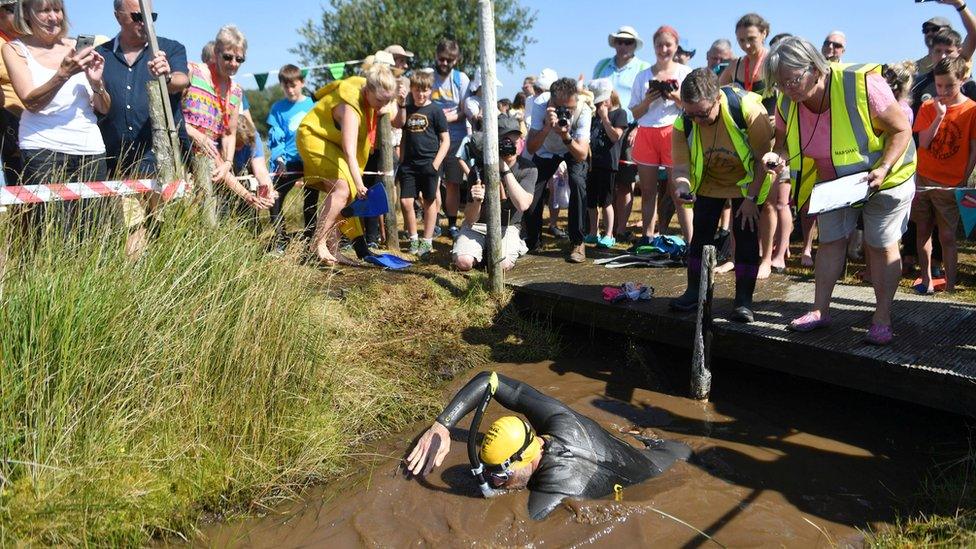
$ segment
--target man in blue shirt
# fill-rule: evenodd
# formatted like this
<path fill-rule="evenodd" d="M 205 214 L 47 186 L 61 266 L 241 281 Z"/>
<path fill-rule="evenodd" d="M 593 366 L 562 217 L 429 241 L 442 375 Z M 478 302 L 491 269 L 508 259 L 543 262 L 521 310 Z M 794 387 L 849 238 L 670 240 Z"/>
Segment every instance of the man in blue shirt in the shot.
<path fill-rule="evenodd" d="M 152 149 L 152 130 L 146 84 L 161 75 L 166 78 L 173 116 L 185 148 L 189 141 L 184 128 L 180 100 L 181 94 L 189 83 L 186 53 L 183 44 L 159 36 L 158 41 L 160 52 L 152 57 L 138 0 L 115 0 L 114 7 L 120 30 L 117 36 L 96 49 L 105 59 L 104 77 L 105 87 L 113 100 L 109 112 L 100 118 L 99 125 L 105 145 L 108 170 L 113 177 L 154 177 L 157 169 L 155 156 Z M 126 224 L 130 231 L 126 252 L 136 256 L 145 247 L 147 208 L 154 209 L 146 202 L 133 199 L 125 202 Z"/>

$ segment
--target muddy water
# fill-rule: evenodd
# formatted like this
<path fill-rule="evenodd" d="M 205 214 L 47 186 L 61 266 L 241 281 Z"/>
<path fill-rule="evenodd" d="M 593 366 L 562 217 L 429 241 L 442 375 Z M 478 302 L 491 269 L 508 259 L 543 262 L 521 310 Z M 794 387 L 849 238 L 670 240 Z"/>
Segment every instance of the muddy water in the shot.
<path fill-rule="evenodd" d="M 569 359 L 530 365 L 497 365 L 497 371 L 526 381 L 589 416 L 611 431 L 650 430 L 662 437 L 679 440 L 694 448 L 694 459 L 640 485 L 625 488 L 621 500 L 568 501 L 542 522 L 531 521 L 526 512 L 527 493 L 512 494 L 487 501 L 480 498 L 468 470 L 462 429 L 444 465 L 424 481 L 408 480 L 397 472 L 397 460 L 387 459 L 363 465 L 363 473 L 338 485 L 311 491 L 303 502 L 290 505 L 266 517 L 206 528 L 196 543 L 209 546 L 290 547 L 521 546 L 718 547 L 717 542 L 730 547 L 820 547 L 860 545 L 864 529 L 892 522 L 917 492 L 922 475 L 937 461 L 950 459 L 966 433 L 959 420 L 925 410 L 755 370 L 717 368 L 712 404 L 701 404 L 675 395 L 684 394 L 685 380 L 656 374 L 650 381 L 643 370 L 586 359 Z M 390 456 L 405 451 L 414 433 L 405 433 L 377 450 Z M 494 403 L 486 416 L 485 426 L 503 411 Z M 444 403 L 467 380 L 461 378 L 446 393 Z"/>

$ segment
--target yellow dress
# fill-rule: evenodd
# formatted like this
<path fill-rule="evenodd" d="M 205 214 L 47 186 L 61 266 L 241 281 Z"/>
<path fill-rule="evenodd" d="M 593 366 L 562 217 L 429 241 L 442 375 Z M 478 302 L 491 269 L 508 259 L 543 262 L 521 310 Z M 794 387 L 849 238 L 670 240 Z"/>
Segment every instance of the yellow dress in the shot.
<path fill-rule="evenodd" d="M 377 112 L 365 100 L 362 90 L 367 80 L 362 77 L 350 77 L 326 85 L 315 93 L 316 104 L 304 118 L 297 131 L 296 144 L 304 164 L 305 184 L 310 188 L 325 190 L 324 181 L 343 181 L 349 187 L 349 198 L 347 204 L 355 200 L 358 191 L 341 148 L 342 131 L 335 122 L 332 114 L 335 107 L 343 104 L 355 110 L 360 120 L 357 139 L 357 161 L 361 169 L 366 164 L 375 139 Z M 363 235 L 363 228 L 359 218 L 345 218 L 339 217 L 338 224 L 341 232 L 350 240 Z"/>

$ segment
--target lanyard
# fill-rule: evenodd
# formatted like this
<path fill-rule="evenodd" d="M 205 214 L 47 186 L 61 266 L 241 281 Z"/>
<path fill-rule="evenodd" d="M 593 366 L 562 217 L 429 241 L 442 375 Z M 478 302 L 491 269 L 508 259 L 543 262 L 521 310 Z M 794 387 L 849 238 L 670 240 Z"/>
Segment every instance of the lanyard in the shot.
<path fill-rule="evenodd" d="M 756 75 L 762 66 L 765 57 L 767 52 L 764 49 L 754 69 L 750 68 L 750 57 L 747 55 L 744 62 L 744 87 L 746 91 L 752 91 L 754 83 L 757 81 Z"/>

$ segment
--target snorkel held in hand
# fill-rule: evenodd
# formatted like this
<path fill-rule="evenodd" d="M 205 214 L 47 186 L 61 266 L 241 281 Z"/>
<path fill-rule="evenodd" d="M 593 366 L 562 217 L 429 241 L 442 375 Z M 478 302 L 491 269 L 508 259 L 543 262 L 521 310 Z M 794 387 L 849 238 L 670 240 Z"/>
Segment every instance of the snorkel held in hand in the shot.
<path fill-rule="evenodd" d="M 498 386 L 498 378 L 496 373 L 492 372 L 481 403 L 475 412 L 469 431 L 467 445 L 469 461 L 472 467 L 471 471 L 478 482 L 483 497 L 490 498 L 503 494 L 506 490 L 497 490 L 491 487 L 487 477 L 485 467 L 478 455 L 477 437 L 483 417 L 485 411 Z"/>

